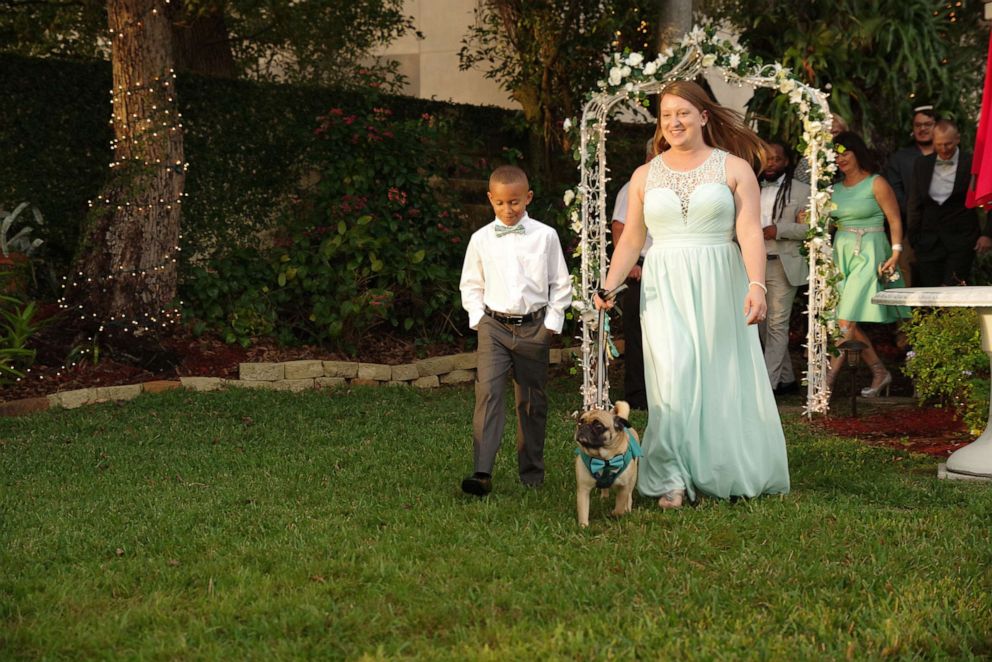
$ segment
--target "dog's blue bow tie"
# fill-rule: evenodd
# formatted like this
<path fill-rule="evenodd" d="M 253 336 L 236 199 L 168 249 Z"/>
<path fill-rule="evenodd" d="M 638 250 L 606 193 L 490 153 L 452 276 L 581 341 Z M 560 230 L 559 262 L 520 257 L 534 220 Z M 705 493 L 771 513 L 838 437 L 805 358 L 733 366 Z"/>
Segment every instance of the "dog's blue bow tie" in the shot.
<path fill-rule="evenodd" d="M 615 470 L 623 469 L 625 465 L 624 459 L 624 455 L 620 454 L 607 461 L 597 458 L 590 458 L 590 471 L 594 474 L 598 474 L 608 467 Z"/>
<path fill-rule="evenodd" d="M 519 224 L 508 227 L 498 223 L 495 227 L 495 233 L 497 238 L 500 238 L 509 234 L 525 234 L 526 232 L 525 227 Z"/>

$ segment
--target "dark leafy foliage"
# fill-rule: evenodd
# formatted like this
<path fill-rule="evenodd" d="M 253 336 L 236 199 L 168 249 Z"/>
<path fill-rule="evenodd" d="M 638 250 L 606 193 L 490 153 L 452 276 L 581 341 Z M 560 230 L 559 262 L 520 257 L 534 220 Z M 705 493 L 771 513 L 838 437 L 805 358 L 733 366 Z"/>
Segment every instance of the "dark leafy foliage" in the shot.
<path fill-rule="evenodd" d="M 402 0 L 310 0 L 303 2 L 280 0 L 179 0 L 168 7 L 174 31 L 177 35 L 203 17 L 216 18 L 216 32 L 192 32 L 209 44 L 192 44 L 192 48 L 222 49 L 234 62 L 236 73 L 254 80 L 283 81 L 344 85 L 363 82 L 370 77 L 380 84 L 392 85 L 398 82 L 396 63 L 369 57 L 374 49 L 404 35 L 417 33 L 409 16 L 404 13 Z M 0 3 L 0 50 L 37 57 L 108 58 L 107 0 L 76 0 L 72 2 L 16 1 Z"/>
<path fill-rule="evenodd" d="M 417 119 L 399 119 L 385 106 L 369 105 L 353 112 L 336 106 L 323 116 L 314 131 L 312 153 L 317 181 L 287 214 L 272 248 L 242 249 L 213 261 L 207 268 L 194 268 L 187 292 L 188 310 L 203 326 L 222 333 L 231 342 L 249 343 L 252 336 L 274 334 L 285 343 L 310 342 L 353 352 L 361 338 L 379 326 L 418 336 L 442 337 L 456 328 L 453 318 L 459 307 L 457 284 L 467 234 L 458 210 L 444 196 L 441 185 L 454 161 L 445 149 L 445 124 L 427 113 Z"/>
<path fill-rule="evenodd" d="M 964 0 L 952 4 L 927 0 L 829 0 L 789 3 L 772 0 L 712 0 L 706 4 L 709 15 L 727 21 L 739 29 L 741 41 L 750 51 L 768 61 L 779 61 L 813 86 L 831 89 L 831 107 L 882 151 L 889 151 L 908 140 L 913 106 L 933 103 L 943 115 L 955 116 L 963 125 L 963 135 L 971 134 L 968 124 L 975 118 L 989 28 L 978 21 L 982 12 L 980 0 Z M 767 124 L 770 134 L 797 139 L 803 131 L 785 98 L 768 92 L 755 95 L 750 112 Z"/>

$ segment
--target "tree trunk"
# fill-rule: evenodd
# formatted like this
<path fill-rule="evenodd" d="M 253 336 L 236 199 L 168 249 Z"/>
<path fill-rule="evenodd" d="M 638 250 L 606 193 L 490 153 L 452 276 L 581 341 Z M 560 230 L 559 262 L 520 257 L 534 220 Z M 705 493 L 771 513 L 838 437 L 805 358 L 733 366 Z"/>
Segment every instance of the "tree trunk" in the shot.
<path fill-rule="evenodd" d="M 658 44 L 658 53 L 662 51 L 692 29 L 693 0 L 663 0 L 660 4 Z"/>
<path fill-rule="evenodd" d="M 219 8 L 206 15 L 193 17 L 174 23 L 172 32 L 175 69 L 179 72 L 189 72 L 204 75 L 231 78 L 236 77 L 237 71 L 230 46 L 229 35 L 224 16 Z"/>
<path fill-rule="evenodd" d="M 84 318 L 95 324 L 126 324 L 130 332 L 162 327 L 164 314 L 176 297 L 177 273 L 176 261 L 180 227 L 180 206 L 185 180 L 183 137 L 175 96 L 171 26 L 159 0 L 108 0 L 109 24 L 112 40 L 114 161 L 108 183 L 93 204 L 76 261 L 76 286 L 68 299 Z"/>

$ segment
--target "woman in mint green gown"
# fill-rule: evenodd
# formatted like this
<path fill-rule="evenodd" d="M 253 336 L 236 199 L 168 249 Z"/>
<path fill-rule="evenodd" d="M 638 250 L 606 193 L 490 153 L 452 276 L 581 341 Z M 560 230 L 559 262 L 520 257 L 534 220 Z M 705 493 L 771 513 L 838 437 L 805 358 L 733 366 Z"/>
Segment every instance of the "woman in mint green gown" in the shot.
<path fill-rule="evenodd" d="M 643 261 L 641 311 L 649 420 L 643 436 L 638 488 L 642 495 L 656 497 L 661 508 L 676 508 L 702 494 L 722 498 L 788 493 L 790 487 L 785 440 L 764 363 L 756 326 L 766 313 L 764 278 L 765 254 L 760 223 L 760 191 L 751 163 L 761 159 L 762 142 L 730 111 L 714 104 L 697 84 L 680 80 L 663 89 L 656 140 L 659 155 L 632 175 L 626 228 L 617 246 L 603 289 L 616 287 L 636 261 L 647 227 L 654 242 Z M 597 297 L 593 300 L 599 308 L 611 306 Z"/>
<path fill-rule="evenodd" d="M 833 187 L 832 203 L 837 207 L 830 213 L 837 227 L 833 252 L 835 265 L 843 278 L 838 284 L 839 300 L 836 316 L 846 339 L 855 339 L 868 345 L 861 355 L 873 374 L 872 384 L 861 391 L 862 397 L 875 397 L 892 382 L 892 377 L 875 352 L 868 337 L 859 326 L 860 322 L 889 323 L 908 316 L 908 308 L 901 306 L 888 306 L 871 303 L 872 296 L 887 288 L 904 286 L 900 276 L 891 281 L 883 274 L 896 274 L 903 230 L 895 192 L 884 179 L 873 173 L 873 160 L 863 140 L 852 132 L 842 132 L 834 138 L 837 165 L 844 178 Z M 828 372 L 828 384 L 831 388 L 844 364 L 844 356 L 840 355 L 832 359 Z M 893 242 L 890 246 L 884 226 L 887 217 Z"/>

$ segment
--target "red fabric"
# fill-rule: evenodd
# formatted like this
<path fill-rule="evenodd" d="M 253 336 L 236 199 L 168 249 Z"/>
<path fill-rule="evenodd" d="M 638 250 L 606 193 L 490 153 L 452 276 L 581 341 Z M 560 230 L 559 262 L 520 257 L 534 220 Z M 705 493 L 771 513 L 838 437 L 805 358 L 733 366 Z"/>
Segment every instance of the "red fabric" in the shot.
<path fill-rule="evenodd" d="M 990 40 L 984 85 L 982 107 L 976 139 L 972 168 L 973 180 L 967 193 L 966 204 L 969 207 L 983 206 L 992 203 L 992 35 Z"/>

